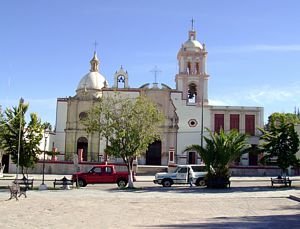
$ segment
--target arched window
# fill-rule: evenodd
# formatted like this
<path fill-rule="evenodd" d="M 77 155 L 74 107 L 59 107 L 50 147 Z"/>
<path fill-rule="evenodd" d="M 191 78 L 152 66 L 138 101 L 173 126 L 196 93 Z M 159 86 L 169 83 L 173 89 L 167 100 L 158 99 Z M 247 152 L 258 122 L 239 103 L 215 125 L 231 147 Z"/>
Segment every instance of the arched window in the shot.
<path fill-rule="evenodd" d="M 189 61 L 187 64 L 187 72 L 188 74 L 192 74 L 191 64 Z"/>
<path fill-rule="evenodd" d="M 188 103 L 196 103 L 197 89 L 196 85 L 193 83 L 189 85 L 188 94 Z"/>
<path fill-rule="evenodd" d="M 196 62 L 196 67 L 195 72 L 196 74 L 200 74 L 200 66 L 199 62 Z"/>

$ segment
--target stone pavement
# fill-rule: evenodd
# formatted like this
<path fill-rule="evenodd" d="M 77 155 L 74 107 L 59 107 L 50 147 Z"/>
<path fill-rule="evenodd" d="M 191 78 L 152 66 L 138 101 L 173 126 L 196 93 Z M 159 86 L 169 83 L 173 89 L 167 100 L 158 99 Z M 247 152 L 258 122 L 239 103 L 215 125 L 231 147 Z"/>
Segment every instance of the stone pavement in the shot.
<path fill-rule="evenodd" d="M 290 228 L 300 228 L 300 203 L 289 196 L 300 197 L 300 177 L 292 177 L 295 182 L 291 188 L 270 188 L 270 177 L 231 177 L 232 185 L 231 189 L 215 190 L 199 187 L 190 187 L 186 185 L 175 185 L 170 188 L 164 188 L 152 183 L 153 176 L 137 176 L 136 189 L 132 190 L 119 190 L 115 184 L 95 185 L 89 185 L 84 188 L 68 190 L 52 190 L 42 191 L 32 190 L 28 191 L 28 198 L 20 198 L 20 201 L 5 201 L 9 196 L 7 189 L 0 189 L 0 228 L 126 228 Z M 50 181 L 56 178 L 61 179 L 64 175 L 46 175 L 45 180 Z M 37 181 L 35 187 L 41 183 L 42 175 L 29 175 Z M 0 180 L 0 186 L 5 182 L 10 182 L 14 175 L 6 176 L 4 180 Z M 9 214 L 13 208 L 15 214 Z M 53 186 L 49 183 L 49 187 Z"/>

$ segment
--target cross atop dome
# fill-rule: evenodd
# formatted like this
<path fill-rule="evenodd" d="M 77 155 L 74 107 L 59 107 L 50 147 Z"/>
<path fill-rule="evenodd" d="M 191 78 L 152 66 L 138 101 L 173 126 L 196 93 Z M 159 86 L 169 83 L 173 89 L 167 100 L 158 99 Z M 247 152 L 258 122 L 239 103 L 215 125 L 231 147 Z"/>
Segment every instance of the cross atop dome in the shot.
<path fill-rule="evenodd" d="M 191 30 L 194 31 L 194 23 L 195 21 L 192 17 L 191 24 Z"/>

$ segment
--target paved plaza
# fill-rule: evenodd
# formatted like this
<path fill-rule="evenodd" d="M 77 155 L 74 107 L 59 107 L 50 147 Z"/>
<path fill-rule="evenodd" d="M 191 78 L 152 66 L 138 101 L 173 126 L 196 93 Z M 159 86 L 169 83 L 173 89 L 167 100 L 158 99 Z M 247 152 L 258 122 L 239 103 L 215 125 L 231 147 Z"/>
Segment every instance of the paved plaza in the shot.
<path fill-rule="evenodd" d="M 163 188 L 152 183 L 151 177 L 137 177 L 136 190 L 119 190 L 115 184 L 95 185 L 89 185 L 85 188 L 66 190 L 50 190 L 44 191 L 32 190 L 28 191 L 28 198 L 21 197 L 19 201 L 12 200 L 6 201 L 9 196 L 8 190 L 3 188 L 5 180 L 0 180 L 0 203 L 0 228 L 134 228 L 300 228 L 300 202 L 296 200 L 300 195 L 300 180 L 297 176 L 292 188 L 271 188 L 269 178 L 232 178 L 232 188 L 223 190 L 210 190 L 202 187 L 174 186 L 170 188 Z M 46 176 L 46 180 L 52 178 L 53 176 Z M 53 187 L 49 181 L 49 187 Z"/>

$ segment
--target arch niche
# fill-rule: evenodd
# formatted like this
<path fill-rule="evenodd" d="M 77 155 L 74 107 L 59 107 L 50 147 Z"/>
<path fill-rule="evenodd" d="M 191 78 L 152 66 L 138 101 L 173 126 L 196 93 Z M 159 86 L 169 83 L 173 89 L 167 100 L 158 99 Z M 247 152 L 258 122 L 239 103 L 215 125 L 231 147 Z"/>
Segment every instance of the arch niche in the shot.
<path fill-rule="evenodd" d="M 146 165 L 161 165 L 161 141 L 156 141 L 154 142 L 148 146 L 148 149 L 146 153 Z"/>
<path fill-rule="evenodd" d="M 81 151 L 82 149 L 82 159 L 83 161 L 87 161 L 88 146 L 88 142 L 87 138 L 84 137 L 80 137 L 77 141 L 77 155 L 80 149 Z"/>

